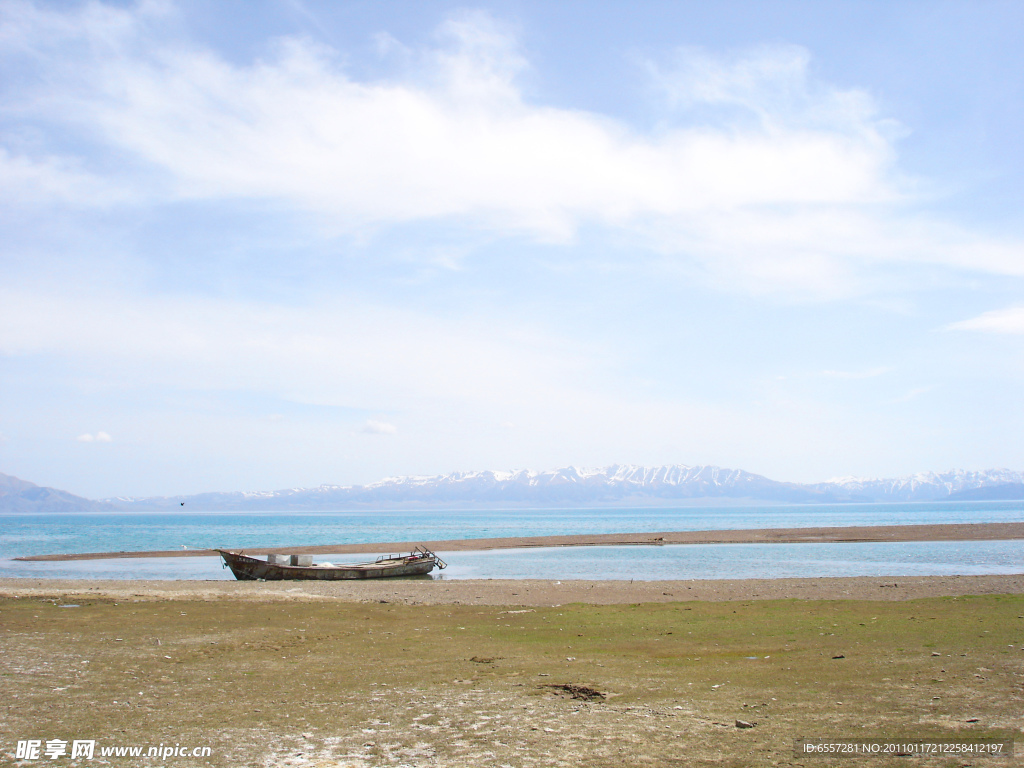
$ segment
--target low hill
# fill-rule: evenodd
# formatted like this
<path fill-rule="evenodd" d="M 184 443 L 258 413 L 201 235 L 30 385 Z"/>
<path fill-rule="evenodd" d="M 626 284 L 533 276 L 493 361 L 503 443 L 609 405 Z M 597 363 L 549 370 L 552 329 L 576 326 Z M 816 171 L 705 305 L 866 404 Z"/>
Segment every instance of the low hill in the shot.
<path fill-rule="evenodd" d="M 996 485 L 980 487 L 956 492 L 949 496 L 949 500 L 968 501 L 1024 500 L 1024 483 L 1005 483 Z"/>
<path fill-rule="evenodd" d="M 114 506 L 108 503 L 90 500 L 61 490 L 40 486 L 0 472 L 0 512 L 9 513 L 36 513 L 41 514 L 79 512 L 98 512 L 115 510 Z"/>

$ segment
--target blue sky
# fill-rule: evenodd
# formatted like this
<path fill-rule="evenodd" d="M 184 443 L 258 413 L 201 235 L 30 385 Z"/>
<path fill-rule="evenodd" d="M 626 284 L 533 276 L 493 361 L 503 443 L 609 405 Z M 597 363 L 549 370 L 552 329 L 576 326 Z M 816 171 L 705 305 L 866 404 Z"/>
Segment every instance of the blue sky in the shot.
<path fill-rule="evenodd" d="M 949 469 L 1024 468 L 1024 143 L 1024 57 L 1019 42 L 1024 6 L 1016 2 L 594 2 L 281 2 L 0 3 L 0 471 L 93 497 L 365 483 L 389 476 L 471 470 L 638 464 L 718 464 L 795 482 Z"/>

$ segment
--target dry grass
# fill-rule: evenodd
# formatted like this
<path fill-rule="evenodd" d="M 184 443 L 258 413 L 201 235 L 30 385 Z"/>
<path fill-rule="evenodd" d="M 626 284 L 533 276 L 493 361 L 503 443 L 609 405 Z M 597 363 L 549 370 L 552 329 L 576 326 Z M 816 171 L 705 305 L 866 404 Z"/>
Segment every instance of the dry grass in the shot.
<path fill-rule="evenodd" d="M 12 763 L 17 739 L 94 738 L 101 744 L 212 746 L 212 758 L 110 759 L 111 765 L 322 766 L 652 766 L 887 765 L 885 760 L 795 759 L 792 744 L 799 737 L 971 738 L 1020 736 L 1024 686 L 1024 595 L 997 595 L 893 602 L 780 600 L 739 603 L 688 602 L 632 605 L 573 605 L 533 608 L 328 602 L 258 603 L 228 600 L 117 603 L 98 601 L 61 609 L 59 601 L 21 598 L 0 600 L 0 686 L 4 703 L 0 760 Z M 914 759 L 913 765 L 1011 765 L 1007 760 Z M 572 691 L 585 689 L 607 695 L 578 697 Z M 747 730 L 734 727 L 737 718 L 756 724 Z M 73 765 L 64 758 L 44 764 Z"/>

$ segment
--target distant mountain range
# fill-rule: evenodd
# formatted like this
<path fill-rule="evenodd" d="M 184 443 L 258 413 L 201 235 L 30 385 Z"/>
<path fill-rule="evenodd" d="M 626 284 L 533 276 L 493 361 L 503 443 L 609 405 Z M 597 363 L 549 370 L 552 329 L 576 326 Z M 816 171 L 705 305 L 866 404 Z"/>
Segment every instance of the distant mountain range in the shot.
<path fill-rule="evenodd" d="M 527 470 L 466 472 L 426 477 L 393 477 L 365 486 L 322 485 L 318 487 L 259 492 L 229 492 L 170 497 L 129 498 L 123 497 L 93 501 L 0 474 L 0 512 L 151 511 L 181 509 L 212 511 L 252 511 L 427 507 L 511 507 L 666 506 L 703 500 L 710 502 L 817 503 L 1024 499 L 1024 472 L 1005 470 L 930 472 L 892 479 L 840 478 L 817 484 L 782 483 L 748 472 L 709 466 L 679 465 L 656 467 L 616 465 L 600 469 L 565 468 L 541 472 Z"/>
<path fill-rule="evenodd" d="M 30 482 L 0 473 L 0 512 L 30 513 L 99 512 L 118 509 L 114 505 L 90 500 L 64 491 L 36 485 Z"/>

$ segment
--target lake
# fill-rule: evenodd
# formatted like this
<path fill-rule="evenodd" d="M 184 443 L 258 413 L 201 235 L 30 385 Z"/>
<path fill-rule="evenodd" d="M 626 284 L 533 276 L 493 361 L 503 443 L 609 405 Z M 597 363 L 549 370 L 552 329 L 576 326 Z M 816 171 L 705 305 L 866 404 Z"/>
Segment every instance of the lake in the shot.
<path fill-rule="evenodd" d="M 213 558 L 136 559 L 53 563 L 19 563 L 11 557 L 36 554 L 207 548 L 303 547 L 313 545 L 551 535 L 840 526 L 1002 522 L 1024 522 L 1024 501 L 710 507 L 493 510 L 434 510 L 235 513 L 206 512 L 138 514 L 0 515 L 0 575 L 90 578 L 231 578 Z M 937 542 L 810 544 L 732 544 L 647 547 L 550 548 L 442 554 L 451 564 L 443 578 L 607 578 L 664 579 L 863 575 L 926 575 L 1024 572 L 1024 541 L 1002 542 Z M 325 555 L 318 559 L 340 562 L 359 560 L 358 555 Z"/>
<path fill-rule="evenodd" d="M 435 571 L 432 578 L 447 580 L 475 579 L 652 580 L 732 579 L 846 576 L 907 576 L 1008 574 L 1024 572 L 1024 540 L 1004 541 L 934 542 L 891 542 L 740 544 L 712 544 L 645 546 L 550 547 L 505 550 L 438 552 L 449 565 L 444 571 Z M 233 580 L 230 570 L 222 568 L 220 557 L 135 558 L 56 562 L 34 562 L 0 561 L 0 575 L 40 578 Z M 320 555 L 315 560 L 339 563 L 373 560 L 374 554 Z"/>

